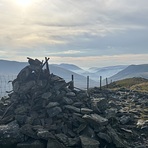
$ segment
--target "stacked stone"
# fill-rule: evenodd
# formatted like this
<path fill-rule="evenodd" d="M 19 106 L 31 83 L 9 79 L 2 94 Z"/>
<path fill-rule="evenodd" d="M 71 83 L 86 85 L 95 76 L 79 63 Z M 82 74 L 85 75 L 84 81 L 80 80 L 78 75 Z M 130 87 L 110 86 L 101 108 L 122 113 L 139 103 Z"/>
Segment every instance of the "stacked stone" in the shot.
<path fill-rule="evenodd" d="M 71 88 L 71 82 L 67 83 L 61 78 L 49 72 L 48 68 L 43 69 L 43 63 L 36 59 L 34 60 L 29 58 L 29 66 L 25 67 L 18 75 L 16 79 L 12 82 L 13 86 L 13 93 L 11 93 L 9 98 L 2 99 L 0 103 L 1 108 L 0 109 L 0 146 L 3 147 L 6 145 L 11 147 L 24 148 L 64 148 L 68 147 L 81 148 L 92 148 L 129 147 L 130 145 L 128 137 L 137 135 L 125 125 L 135 121 L 132 118 L 132 113 L 125 113 L 121 114 L 122 106 L 123 106 L 120 100 L 116 98 L 117 102 L 114 104 L 112 96 L 116 96 L 118 95 L 106 91 L 105 93 L 97 92 L 94 88 L 89 97 L 85 91 L 77 91 Z M 123 133 L 127 136 L 125 137 L 120 133 Z"/>

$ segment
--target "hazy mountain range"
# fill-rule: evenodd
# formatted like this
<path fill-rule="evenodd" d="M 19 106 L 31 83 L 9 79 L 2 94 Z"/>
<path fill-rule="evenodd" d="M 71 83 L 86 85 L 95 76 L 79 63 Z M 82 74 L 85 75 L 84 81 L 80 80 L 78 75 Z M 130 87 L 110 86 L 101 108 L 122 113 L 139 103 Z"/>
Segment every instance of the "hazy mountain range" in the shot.
<path fill-rule="evenodd" d="M 114 81 L 115 81 L 127 78 L 140 77 L 148 79 L 148 64 L 143 64 L 139 65 L 131 65 L 119 72 L 111 77 L 109 78 L 112 79 Z"/>
<path fill-rule="evenodd" d="M 63 68 L 74 72 L 84 76 L 90 76 L 91 79 L 97 81 L 98 81 L 100 76 L 104 77 L 103 78 L 103 79 L 108 78 L 116 74 L 120 71 L 126 68 L 127 67 L 129 66 L 125 65 L 111 66 L 99 68 L 97 67 L 93 67 L 86 70 L 85 68 L 85 70 L 75 65 L 71 64 L 67 64 L 61 63 L 63 64 L 56 65 Z"/>
<path fill-rule="evenodd" d="M 90 78 L 90 87 L 99 86 L 99 77 L 101 76 L 104 78 L 102 79 L 108 78 L 110 82 L 110 80 L 114 81 L 126 78 L 139 77 L 148 78 L 148 64 L 136 65 L 129 65 L 131 66 L 123 65 L 111 66 L 99 68 L 100 67 L 93 67 L 86 70 L 87 69 L 83 69 L 77 66 L 72 64 L 63 63 L 61 64 L 50 64 L 49 66 L 51 73 L 53 73 L 65 79 L 67 82 L 71 80 L 71 75 L 74 75 L 74 79 L 75 85 L 76 87 L 85 88 L 86 88 L 86 76 L 89 76 Z M 22 69 L 29 63 L 25 62 L 20 62 L 12 61 L 0 60 L 0 75 L 17 75 L 20 71 Z"/>
<path fill-rule="evenodd" d="M 67 82 L 71 81 L 71 76 L 74 75 L 74 82 L 76 87 L 81 88 L 86 88 L 86 85 L 87 81 L 85 76 L 83 75 L 78 74 L 80 73 L 76 73 L 67 69 L 62 67 L 62 66 L 54 64 L 50 64 L 49 66 L 50 70 L 50 72 L 61 77 Z M 28 63 L 22 62 L 10 61 L 0 60 L 0 74 L 3 78 L 0 79 L 2 79 L 6 76 L 17 75 L 24 67 L 28 65 Z M 95 81 L 91 79 L 90 80 L 90 87 L 99 86 L 99 84 Z M 67 68 L 69 65 L 70 64 L 67 64 Z M 11 78 L 10 76 L 9 78 Z"/>
<path fill-rule="evenodd" d="M 21 71 L 20 70 L 24 67 L 28 65 L 28 63 L 24 62 L 9 61 L 5 60 L 0 60 L 0 75 L 12 75 L 10 74 L 14 75 L 19 74 L 17 73 Z"/>

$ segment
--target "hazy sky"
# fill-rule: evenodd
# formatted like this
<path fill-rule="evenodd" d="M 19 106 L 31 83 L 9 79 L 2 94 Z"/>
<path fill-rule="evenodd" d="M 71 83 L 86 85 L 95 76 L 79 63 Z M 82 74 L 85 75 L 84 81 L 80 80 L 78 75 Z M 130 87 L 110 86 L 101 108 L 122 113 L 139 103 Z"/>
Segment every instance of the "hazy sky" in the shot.
<path fill-rule="evenodd" d="M 137 64 L 148 63 L 148 0 L 0 0 L 0 59 L 23 61 L 27 61 L 26 57 L 38 58 L 42 60 L 46 56 L 51 58 L 50 63 L 72 63 L 82 67 L 91 67 L 95 66 L 99 67 L 111 65 L 126 64 Z"/>

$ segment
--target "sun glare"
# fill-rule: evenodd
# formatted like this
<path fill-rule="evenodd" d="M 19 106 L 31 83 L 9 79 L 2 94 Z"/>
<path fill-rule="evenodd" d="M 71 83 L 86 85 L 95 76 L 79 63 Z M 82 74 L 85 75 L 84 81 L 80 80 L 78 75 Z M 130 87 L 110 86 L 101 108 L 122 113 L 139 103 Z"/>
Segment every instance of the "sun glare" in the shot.
<path fill-rule="evenodd" d="M 17 4 L 22 6 L 25 7 L 29 6 L 31 4 L 32 0 L 17 0 Z"/>

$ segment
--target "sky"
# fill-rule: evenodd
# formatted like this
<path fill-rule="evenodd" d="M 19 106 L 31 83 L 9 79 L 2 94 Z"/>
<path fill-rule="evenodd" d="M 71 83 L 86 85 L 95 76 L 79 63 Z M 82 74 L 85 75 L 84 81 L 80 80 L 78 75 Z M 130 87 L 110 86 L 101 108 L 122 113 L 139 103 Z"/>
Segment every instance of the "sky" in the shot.
<path fill-rule="evenodd" d="M 50 63 L 60 64 L 61 63 L 68 63 L 75 64 L 81 67 L 101 67 L 115 65 L 143 64 L 144 63 L 148 64 L 148 0 L 0 0 L 0 59 L 19 61 L 27 61 L 27 57 L 36 58 L 42 60 L 46 57 L 50 57 Z"/>

